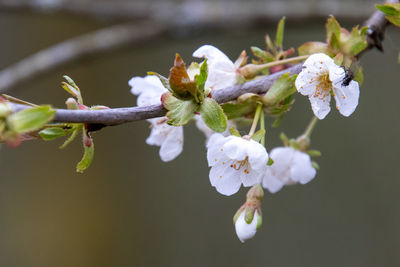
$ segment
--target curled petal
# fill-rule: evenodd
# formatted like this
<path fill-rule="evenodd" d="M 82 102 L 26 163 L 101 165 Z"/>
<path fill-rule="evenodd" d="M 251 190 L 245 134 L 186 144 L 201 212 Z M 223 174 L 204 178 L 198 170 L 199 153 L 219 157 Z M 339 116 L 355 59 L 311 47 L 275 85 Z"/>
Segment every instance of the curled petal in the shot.
<path fill-rule="evenodd" d="M 323 96 L 319 96 L 315 97 L 316 96 L 310 96 L 309 98 L 312 108 L 313 111 L 316 117 L 317 117 L 321 120 L 325 118 L 326 116 L 330 111 L 330 103 L 331 97 L 329 93 L 327 93 Z"/>
<path fill-rule="evenodd" d="M 348 86 L 342 86 L 341 84 L 339 85 L 334 89 L 335 93 L 335 98 L 337 107 L 340 113 L 345 116 L 349 116 L 353 113 L 356 108 L 358 104 L 360 91 L 359 90 L 359 86 L 358 82 L 354 81 L 351 81 Z"/>
<path fill-rule="evenodd" d="M 247 154 L 248 148 L 247 148 L 249 141 L 245 140 L 241 137 L 231 136 L 231 139 L 226 142 L 223 146 L 223 150 L 226 155 L 230 158 L 236 160 L 243 160 L 248 156 Z"/>
<path fill-rule="evenodd" d="M 298 182 L 302 184 L 305 184 L 309 182 L 314 178 L 316 174 L 316 170 L 312 167 L 310 156 L 305 153 L 299 151 L 295 151 L 292 164 L 290 171 L 291 176 L 292 180 Z"/>

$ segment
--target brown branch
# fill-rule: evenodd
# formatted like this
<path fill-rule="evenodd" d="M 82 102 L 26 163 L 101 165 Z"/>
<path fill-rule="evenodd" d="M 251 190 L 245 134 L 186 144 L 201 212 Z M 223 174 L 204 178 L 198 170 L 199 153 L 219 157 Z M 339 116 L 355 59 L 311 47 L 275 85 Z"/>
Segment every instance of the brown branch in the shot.
<path fill-rule="evenodd" d="M 146 41 L 165 32 L 165 28 L 161 25 L 155 24 L 142 23 L 134 24 L 131 23 L 127 24 L 122 24 L 99 30 L 79 36 L 55 45 L 40 51 L 8 67 L 0 72 L 0 88 L 2 93 L 6 92 L 19 83 L 32 78 L 35 76 L 80 58 L 108 51 L 137 42 Z"/>

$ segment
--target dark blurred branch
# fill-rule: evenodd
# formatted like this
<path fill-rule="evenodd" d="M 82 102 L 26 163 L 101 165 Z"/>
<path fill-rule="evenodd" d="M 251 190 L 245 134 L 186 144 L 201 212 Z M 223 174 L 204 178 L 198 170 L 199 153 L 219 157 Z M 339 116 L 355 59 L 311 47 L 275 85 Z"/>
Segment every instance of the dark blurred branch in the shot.
<path fill-rule="evenodd" d="M 0 84 L 1 92 L 5 92 L 9 90 L 18 83 L 29 79 L 35 76 L 82 57 L 113 50 L 122 46 L 137 42 L 145 41 L 163 33 L 165 29 L 162 25 L 149 24 L 145 23 L 140 23 L 136 24 L 122 24 L 99 30 L 70 39 L 38 52 L 8 67 L 0 72 Z"/>
<path fill-rule="evenodd" d="M 289 2 L 277 0 L 273 1 L 245 1 L 231 0 L 209 1 L 196 0 L 178 1 L 165 0 L 151 1 L 80 1 L 64 0 L 46 1 L 24 0 L 0 0 L 0 12 L 19 12 L 23 11 L 34 12 L 50 12 L 65 13 L 84 16 L 90 16 L 103 19 L 143 20 L 143 19 L 172 24 L 176 25 L 180 23 L 192 26 L 202 27 L 206 25 L 212 25 L 215 27 L 226 27 L 227 22 L 240 26 L 247 25 L 253 25 L 264 21 L 270 21 L 278 19 L 284 14 L 292 19 L 306 19 L 304 18 L 326 17 L 332 13 L 342 18 L 358 19 L 365 18 L 371 12 L 371 8 L 363 2 L 354 3 L 354 1 L 340 1 L 331 6 L 330 1 L 320 1 L 307 3 L 303 1 L 291 1 Z"/>

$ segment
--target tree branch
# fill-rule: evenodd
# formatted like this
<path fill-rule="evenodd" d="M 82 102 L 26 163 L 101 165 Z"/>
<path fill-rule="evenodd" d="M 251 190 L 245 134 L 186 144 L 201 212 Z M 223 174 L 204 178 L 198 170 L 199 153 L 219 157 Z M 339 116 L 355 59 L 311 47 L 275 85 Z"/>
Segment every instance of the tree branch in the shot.
<path fill-rule="evenodd" d="M 163 116 L 166 114 L 166 110 L 160 105 L 152 105 L 154 106 L 138 107 L 118 108 L 102 110 L 75 110 L 57 109 L 53 122 L 80 123 L 85 123 L 102 124 L 108 126 Z M 292 74 L 300 73 L 302 64 L 298 64 L 287 69 L 257 80 L 250 81 L 241 85 L 237 85 L 216 91 L 212 93 L 212 97 L 219 103 L 224 103 L 235 99 L 245 93 L 255 93 L 259 94 L 266 93 L 273 83 L 283 74 L 289 72 Z M 369 36 L 383 36 L 383 33 L 388 25 L 383 14 L 376 11 L 366 23 L 369 28 Z M 376 46 L 375 40 L 372 37 L 367 40 L 369 45 L 366 51 Z M 12 104 L 15 111 L 30 107 L 18 104 Z"/>

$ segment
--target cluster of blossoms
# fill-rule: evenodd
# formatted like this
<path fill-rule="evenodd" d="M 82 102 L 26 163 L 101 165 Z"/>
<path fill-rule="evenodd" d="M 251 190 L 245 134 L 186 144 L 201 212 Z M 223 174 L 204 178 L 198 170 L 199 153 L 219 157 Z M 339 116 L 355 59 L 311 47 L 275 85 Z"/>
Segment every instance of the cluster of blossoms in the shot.
<path fill-rule="evenodd" d="M 210 169 L 209 177 L 211 185 L 220 193 L 227 196 L 237 193 L 241 187 L 252 187 L 247 196 L 247 201 L 238 211 L 234 218 L 236 233 L 242 242 L 253 237 L 261 223 L 261 201 L 263 197 L 262 187 L 275 194 L 285 185 L 305 184 L 311 181 L 316 175 L 316 170 L 308 152 L 309 142 L 306 146 L 301 140 L 308 139 L 311 131 L 296 141 L 286 142 L 284 147 L 277 147 L 268 152 L 260 138 L 255 138 L 254 129 L 248 135 L 240 136 L 235 128 L 234 120 L 229 121 L 230 132 L 216 133 L 207 126 L 199 115 L 194 115 L 194 119 L 198 128 L 207 136 L 207 158 Z M 333 59 L 325 54 L 318 53 L 310 56 L 305 61 L 301 72 L 295 81 L 295 86 L 298 92 L 309 97 L 314 114 L 319 119 L 324 119 L 330 110 L 329 103 L 332 95 L 335 99 L 339 112 L 345 116 L 349 116 L 355 109 L 358 103 L 359 91 L 358 83 L 354 81 L 345 82 L 347 73 L 343 68 L 335 64 Z M 240 71 L 239 66 L 231 61 L 225 54 L 213 46 L 205 45 L 196 50 L 192 55 L 197 58 L 203 58 L 207 60 L 208 74 L 205 85 L 211 92 L 237 84 L 240 79 Z M 176 158 L 183 150 L 183 126 L 169 126 L 167 117 L 148 119 L 151 125 L 151 132 L 146 141 L 149 145 L 160 146 L 160 156 L 163 161 L 170 161 Z M 132 93 L 138 96 L 136 105 L 141 106 L 160 104 L 162 96 L 168 91 L 158 77 L 150 75 L 145 77 L 133 77 L 129 82 Z M 195 74 L 189 72 L 192 80 Z M 259 105 L 261 111 L 264 115 L 263 107 Z M 255 116 L 255 126 L 259 118 Z"/>

